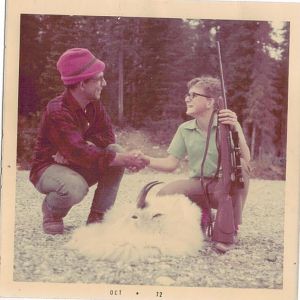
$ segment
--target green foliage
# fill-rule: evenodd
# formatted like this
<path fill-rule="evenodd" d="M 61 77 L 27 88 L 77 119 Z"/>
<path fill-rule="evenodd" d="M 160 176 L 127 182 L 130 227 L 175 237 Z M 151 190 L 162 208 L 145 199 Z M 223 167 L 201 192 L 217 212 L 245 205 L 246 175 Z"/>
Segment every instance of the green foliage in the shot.
<path fill-rule="evenodd" d="M 37 135 L 38 125 L 40 121 L 41 113 L 37 111 L 36 113 L 32 113 L 25 117 L 25 116 L 20 115 L 18 119 L 18 123 L 17 146 L 17 162 L 18 166 L 22 169 L 28 169 L 31 167 L 31 163 L 33 158 L 33 148 L 34 150 Z"/>
<path fill-rule="evenodd" d="M 224 75 L 226 82 L 228 101 L 228 106 L 234 110 L 239 115 L 239 120 L 243 123 L 246 117 L 244 109 L 247 105 L 247 100 L 246 93 L 249 91 L 251 83 L 251 77 L 255 61 L 256 41 L 256 33 L 259 28 L 258 22 L 242 21 L 220 21 L 218 24 L 217 39 L 220 41 L 223 60 Z"/>
<path fill-rule="evenodd" d="M 220 20 L 193 20 L 144 18 L 77 16 L 49 15 L 22 15 L 21 20 L 19 103 L 18 159 L 24 161 L 29 160 L 34 138 L 38 113 L 44 108 L 47 102 L 63 90 L 56 63 L 60 55 L 68 48 L 79 47 L 87 48 L 106 63 L 105 77 L 108 84 L 103 91 L 102 100 L 113 120 L 117 125 L 121 113 L 118 108 L 123 98 L 123 124 L 137 128 L 147 128 L 149 134 L 154 131 L 159 140 L 169 142 L 177 127 L 181 123 L 185 108 L 184 97 L 187 82 L 194 77 L 204 75 L 219 76 L 218 62 L 215 41 L 220 40 L 229 108 L 237 113 L 245 131 L 247 140 L 251 146 L 253 159 L 258 159 L 267 153 L 277 156 L 285 156 L 286 151 L 288 82 L 289 27 L 287 22 L 284 27 L 282 44 L 275 43 L 270 37 L 272 28 L 268 22 Z M 281 52 L 281 57 L 276 59 L 271 57 L 271 48 Z"/>

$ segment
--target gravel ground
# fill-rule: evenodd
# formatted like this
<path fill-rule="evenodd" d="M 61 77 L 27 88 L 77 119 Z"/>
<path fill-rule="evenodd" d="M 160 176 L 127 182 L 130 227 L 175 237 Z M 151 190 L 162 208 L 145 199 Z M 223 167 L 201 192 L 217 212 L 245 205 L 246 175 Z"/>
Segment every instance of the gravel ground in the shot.
<path fill-rule="evenodd" d="M 195 287 L 267 288 L 282 289 L 283 269 L 283 230 L 284 208 L 284 181 L 251 180 L 249 195 L 244 211 L 244 221 L 240 231 L 240 242 L 236 248 L 224 255 L 219 255 L 212 250 L 210 244 L 206 243 L 203 248 L 196 257 L 184 257 L 176 258 L 168 257 L 152 258 L 142 263 L 121 264 L 98 260 L 87 259 L 72 250 L 68 250 L 63 247 L 70 238 L 73 230 L 78 227 L 84 225 L 92 198 L 94 188 L 90 189 L 88 196 L 78 205 L 73 208 L 65 219 L 66 234 L 59 236 L 51 236 L 43 234 L 41 226 L 41 204 L 44 197 L 36 191 L 29 181 L 27 171 L 18 171 L 17 177 L 14 272 L 14 281 L 37 282 L 73 283 L 95 283 L 147 285 L 165 285 Z M 162 180 L 166 182 L 184 177 L 178 174 L 160 174 L 148 171 L 144 171 L 137 174 L 125 174 L 116 204 L 122 206 L 126 202 L 134 201 L 141 187 L 146 183 L 155 179 Z"/>

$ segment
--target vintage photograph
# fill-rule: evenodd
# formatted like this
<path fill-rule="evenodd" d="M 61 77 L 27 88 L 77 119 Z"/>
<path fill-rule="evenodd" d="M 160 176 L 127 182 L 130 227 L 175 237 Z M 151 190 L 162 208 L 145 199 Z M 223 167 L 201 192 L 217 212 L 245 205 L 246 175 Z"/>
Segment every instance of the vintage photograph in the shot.
<path fill-rule="evenodd" d="M 284 192 L 287 123 L 289 28 L 289 22 L 274 23 L 270 21 L 208 20 L 146 18 L 33 15 L 21 15 L 20 48 L 16 215 L 14 281 L 72 282 L 127 284 L 166 284 L 180 286 L 254 288 L 282 288 Z M 213 210 L 229 196 L 232 208 L 222 216 L 229 232 L 211 235 L 210 228 L 217 220 Z M 220 44 L 227 107 L 220 110 L 222 92 L 217 40 Z M 238 134 L 238 145 L 228 144 L 228 137 L 215 136 L 223 126 Z M 147 195 L 138 196 L 144 185 L 155 181 L 164 182 L 156 187 L 156 193 Z M 228 161 L 218 165 L 218 156 Z"/>
<path fill-rule="evenodd" d="M 141 294 L 144 287 L 156 287 L 152 297 L 166 299 L 164 288 L 190 288 L 194 290 L 226 288 L 281 292 L 285 287 L 286 258 L 288 251 L 285 242 L 289 232 L 285 224 L 291 210 L 287 198 L 288 128 L 291 62 L 291 23 L 289 19 L 266 18 L 262 19 L 196 17 L 148 16 L 113 14 L 64 13 L 19 13 L 16 91 L 17 110 L 14 194 L 13 237 L 11 279 L 15 284 L 89 284 L 113 286 L 104 295 L 122 299 L 124 286 L 137 286 L 135 296 Z"/>

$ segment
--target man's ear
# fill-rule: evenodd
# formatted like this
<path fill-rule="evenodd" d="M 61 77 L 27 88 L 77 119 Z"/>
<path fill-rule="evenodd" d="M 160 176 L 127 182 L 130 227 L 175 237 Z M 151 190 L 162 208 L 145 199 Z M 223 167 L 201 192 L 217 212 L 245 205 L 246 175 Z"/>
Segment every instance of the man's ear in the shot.
<path fill-rule="evenodd" d="M 84 88 L 84 83 L 82 80 L 79 84 L 80 91 L 81 90 L 85 89 Z"/>

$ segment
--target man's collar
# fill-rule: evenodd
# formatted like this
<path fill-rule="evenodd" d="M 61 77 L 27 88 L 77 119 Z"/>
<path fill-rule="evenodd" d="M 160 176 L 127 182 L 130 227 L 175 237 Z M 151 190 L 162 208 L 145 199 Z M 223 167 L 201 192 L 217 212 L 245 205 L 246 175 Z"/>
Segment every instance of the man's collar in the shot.
<path fill-rule="evenodd" d="M 78 102 L 73 96 L 71 92 L 67 89 L 64 92 L 64 102 L 71 110 L 75 112 L 82 109 Z"/>

